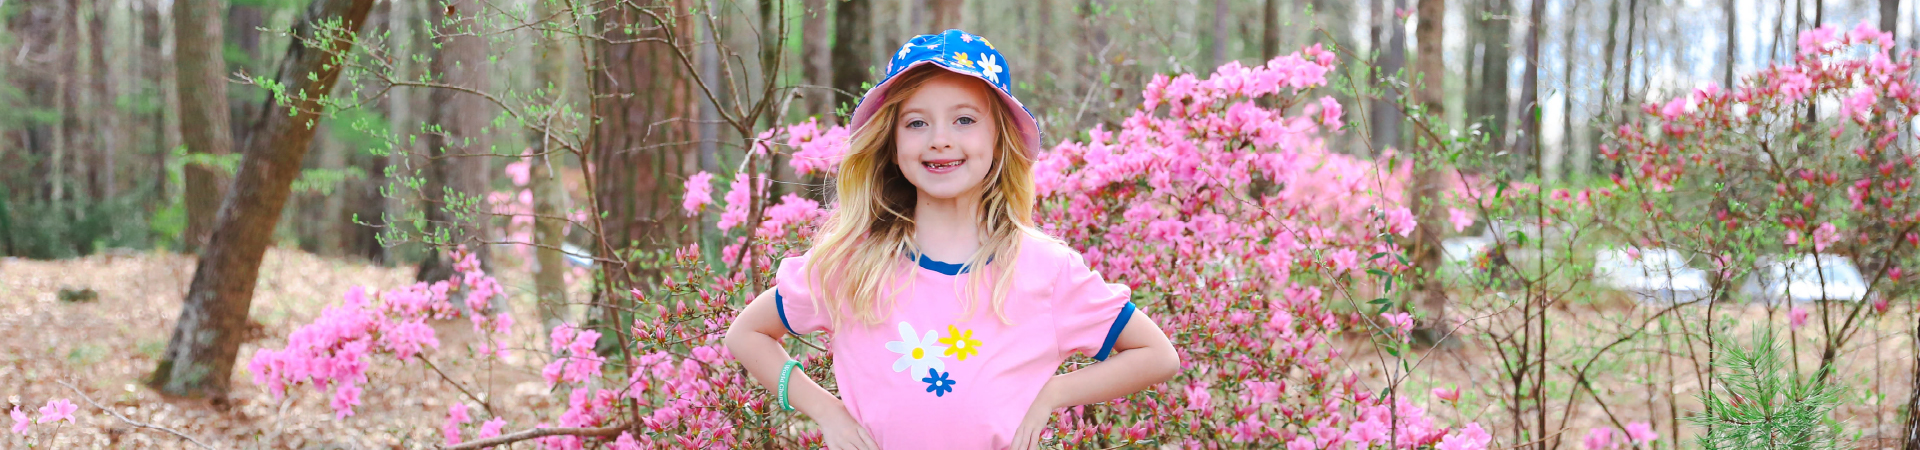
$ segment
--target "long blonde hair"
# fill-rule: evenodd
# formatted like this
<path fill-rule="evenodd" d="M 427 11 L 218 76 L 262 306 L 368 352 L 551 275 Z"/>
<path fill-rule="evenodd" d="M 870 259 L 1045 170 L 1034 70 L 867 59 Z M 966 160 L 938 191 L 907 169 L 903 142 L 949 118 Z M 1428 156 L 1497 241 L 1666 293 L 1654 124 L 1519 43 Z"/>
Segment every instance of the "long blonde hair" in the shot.
<path fill-rule="evenodd" d="M 930 79 L 952 73 L 935 67 L 920 67 L 897 76 L 876 113 L 850 136 L 850 147 L 834 181 L 838 206 L 814 237 L 807 278 L 814 288 L 816 307 L 827 311 L 835 330 L 839 329 L 848 310 L 860 324 L 879 325 L 898 304 L 897 295 L 908 286 L 898 282 L 916 263 L 907 256 L 922 254 L 914 243 L 917 190 L 902 173 L 895 160 L 896 125 L 903 103 Z M 1011 324 L 1004 312 L 1005 297 L 1014 277 L 1012 267 L 1024 235 L 1034 233 L 1032 214 L 1035 201 L 1032 160 L 1007 105 L 982 81 L 977 86 L 994 99 L 990 116 L 998 128 L 993 165 L 985 179 L 980 206 L 984 243 L 961 267 L 967 280 L 962 321 L 972 318 L 980 281 L 992 282 L 992 311 L 1003 324 Z"/>

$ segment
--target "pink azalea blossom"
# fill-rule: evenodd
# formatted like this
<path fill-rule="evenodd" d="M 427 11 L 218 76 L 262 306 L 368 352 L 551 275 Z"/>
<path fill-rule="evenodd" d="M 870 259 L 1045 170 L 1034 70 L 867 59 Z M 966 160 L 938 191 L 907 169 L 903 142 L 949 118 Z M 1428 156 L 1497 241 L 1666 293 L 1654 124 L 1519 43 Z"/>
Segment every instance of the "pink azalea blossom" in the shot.
<path fill-rule="evenodd" d="M 642 450 L 640 444 L 636 442 L 630 432 L 623 431 L 614 442 L 607 447 L 609 450 Z"/>
<path fill-rule="evenodd" d="M 1797 246 L 1800 241 L 1800 236 L 1799 231 L 1789 230 L 1783 242 L 1783 244 L 1789 247 Z"/>
<path fill-rule="evenodd" d="M 360 395 L 363 393 L 356 383 L 349 381 L 342 384 L 335 392 L 335 396 L 330 405 L 336 412 L 337 419 L 344 419 L 347 417 L 355 415 L 354 407 L 361 405 Z"/>
<path fill-rule="evenodd" d="M 1850 118 L 1859 124 L 1866 124 L 1869 120 L 1873 105 L 1876 100 L 1874 91 L 1870 89 L 1860 89 L 1852 95 L 1845 98 L 1841 103 L 1839 114 L 1843 117 Z"/>
<path fill-rule="evenodd" d="M 1660 115 L 1667 120 L 1672 121 L 1676 120 L 1686 113 L 1689 101 L 1689 97 L 1681 96 L 1673 99 L 1660 108 Z"/>
<path fill-rule="evenodd" d="M 1184 387 L 1187 402 L 1185 410 L 1192 411 L 1210 411 L 1212 408 L 1212 397 L 1208 388 L 1211 383 L 1205 382 L 1197 382 Z"/>
<path fill-rule="evenodd" d="M 1776 73 L 1773 82 L 1773 89 L 1778 92 L 1788 102 L 1796 101 L 1806 96 L 1813 88 L 1812 79 L 1796 69 L 1784 69 Z"/>
<path fill-rule="evenodd" d="M 1626 430 L 1627 437 L 1633 442 L 1637 444 L 1643 444 L 1652 442 L 1657 440 L 1659 436 L 1647 422 L 1634 422 L 1627 425 Z"/>
<path fill-rule="evenodd" d="M 480 430 L 476 433 L 476 439 L 486 439 L 499 436 L 501 434 L 506 422 L 504 418 L 496 417 L 483 423 Z"/>
<path fill-rule="evenodd" d="M 15 405 L 10 412 L 10 416 L 15 421 L 11 429 L 15 433 L 22 435 L 27 435 L 31 422 L 27 414 L 20 410 L 19 406 Z"/>
<path fill-rule="evenodd" d="M 1790 326 L 1797 329 L 1805 325 L 1808 319 L 1809 313 L 1804 307 L 1799 306 L 1795 306 L 1790 309 L 1789 315 L 1790 321 Z"/>
<path fill-rule="evenodd" d="M 1591 428 L 1588 434 L 1584 439 L 1583 443 L 1588 450 L 1599 450 L 1617 448 L 1612 440 L 1617 430 L 1606 427 Z"/>
<path fill-rule="evenodd" d="M 42 407 L 38 411 L 41 416 L 36 423 L 51 423 L 63 420 L 70 422 L 75 422 L 72 413 L 77 410 L 77 406 L 68 399 L 54 399 L 49 401 Z"/>
<path fill-rule="evenodd" d="M 1449 214 L 1449 221 L 1454 227 L 1456 232 L 1462 232 L 1474 223 L 1475 219 L 1469 212 L 1455 208 L 1448 208 Z"/>
<path fill-rule="evenodd" d="M 685 193 L 682 205 L 688 216 L 696 214 L 707 205 L 713 202 L 711 194 L 712 188 L 711 181 L 713 174 L 701 171 L 688 178 L 684 185 Z"/>
<path fill-rule="evenodd" d="M 717 225 L 723 231 L 729 230 L 735 226 L 743 224 L 749 220 L 749 210 L 751 193 L 747 184 L 747 177 L 743 175 L 735 178 L 725 196 L 726 207 Z M 755 178 L 759 183 L 758 189 L 763 193 L 770 187 L 770 183 L 764 174 L 759 174 Z"/>
<path fill-rule="evenodd" d="M 1433 388 L 1431 392 L 1433 396 L 1439 399 L 1450 403 L 1457 402 L 1460 397 L 1460 391 L 1456 388 Z"/>
<path fill-rule="evenodd" d="M 527 186 L 531 178 L 530 174 L 531 164 L 530 160 L 526 159 L 518 159 L 505 165 L 504 170 L 512 184 L 515 186 Z"/>
<path fill-rule="evenodd" d="M 1863 18 L 1857 27 L 1847 33 L 1847 41 L 1858 44 L 1876 44 L 1884 50 L 1889 49 L 1893 46 L 1892 33 L 1879 30 L 1874 24 Z"/>
<path fill-rule="evenodd" d="M 457 445 L 462 442 L 460 434 L 460 425 L 470 421 L 467 406 L 463 403 L 456 402 L 449 406 L 448 416 L 442 427 L 443 436 L 448 446 Z"/>
<path fill-rule="evenodd" d="M 1387 219 L 1389 226 L 1389 231 L 1400 236 L 1409 236 L 1412 231 L 1417 227 L 1417 220 L 1413 214 L 1409 209 L 1402 207 L 1389 209 L 1387 213 Z"/>
<path fill-rule="evenodd" d="M 1405 336 L 1410 332 L 1413 327 L 1413 320 L 1409 312 L 1400 312 L 1398 313 L 1382 313 L 1381 317 L 1387 322 L 1389 327 L 1399 336 Z"/>
<path fill-rule="evenodd" d="M 1448 435 L 1435 446 L 1435 450 L 1486 450 L 1493 437 L 1476 423 L 1472 423 L 1455 434 Z"/>
<path fill-rule="evenodd" d="M 1816 252 L 1823 252 L 1832 244 L 1839 240 L 1839 236 L 1836 227 L 1830 223 L 1823 223 L 1813 232 L 1813 240 Z"/>
<path fill-rule="evenodd" d="M 1375 443 L 1381 443 L 1387 440 L 1389 429 L 1385 423 L 1374 420 L 1366 420 L 1350 424 L 1348 431 L 1342 438 L 1360 448 L 1366 448 Z"/>
<path fill-rule="evenodd" d="M 1343 112 L 1340 104 L 1331 96 L 1324 96 L 1318 101 L 1321 108 L 1320 121 L 1327 129 L 1337 130 L 1343 127 L 1341 117 Z"/>
<path fill-rule="evenodd" d="M 1816 54 L 1825 50 L 1836 41 L 1837 30 L 1831 26 L 1824 26 L 1801 32 L 1798 38 L 1799 55 L 1806 56 Z"/>

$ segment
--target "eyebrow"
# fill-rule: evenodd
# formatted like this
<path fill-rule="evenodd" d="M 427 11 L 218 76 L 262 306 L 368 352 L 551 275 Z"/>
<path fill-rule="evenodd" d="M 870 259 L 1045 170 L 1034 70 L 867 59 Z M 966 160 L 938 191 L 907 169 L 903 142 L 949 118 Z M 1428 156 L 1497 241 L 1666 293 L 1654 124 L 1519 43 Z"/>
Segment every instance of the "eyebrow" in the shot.
<path fill-rule="evenodd" d="M 974 105 L 970 102 L 963 102 L 955 106 L 951 109 L 957 110 L 962 109 L 969 109 L 978 112 L 984 111 L 984 109 Z M 900 115 L 904 115 L 917 112 L 924 113 L 923 108 L 908 108 L 900 111 Z"/>

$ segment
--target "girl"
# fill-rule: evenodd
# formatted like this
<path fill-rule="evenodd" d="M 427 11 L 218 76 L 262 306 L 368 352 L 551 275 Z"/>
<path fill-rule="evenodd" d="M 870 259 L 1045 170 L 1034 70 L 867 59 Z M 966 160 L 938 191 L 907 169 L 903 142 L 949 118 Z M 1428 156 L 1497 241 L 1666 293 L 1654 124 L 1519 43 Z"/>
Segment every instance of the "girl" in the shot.
<path fill-rule="evenodd" d="M 837 209 L 816 235 L 810 252 L 781 261 L 771 288 L 750 302 L 729 329 L 724 344 L 758 381 L 781 397 L 775 402 L 817 421 L 831 449 L 1034 449 L 1054 410 L 1122 397 L 1170 379 L 1180 368 L 1179 358 L 1164 333 L 1131 303 L 1127 286 L 1104 283 L 1078 253 L 1035 229 L 1031 219 L 1035 201 L 1032 164 L 1041 139 L 1033 117 L 1010 95 L 1010 74 L 998 52 L 983 38 L 955 29 L 940 34 L 916 36 L 893 55 L 886 78 L 867 92 L 853 113 L 851 146 L 836 179 Z M 805 376 L 780 344 L 782 337 L 828 331 L 839 399 Z M 1103 361 L 1066 375 L 1054 374 L 1073 352 Z"/>

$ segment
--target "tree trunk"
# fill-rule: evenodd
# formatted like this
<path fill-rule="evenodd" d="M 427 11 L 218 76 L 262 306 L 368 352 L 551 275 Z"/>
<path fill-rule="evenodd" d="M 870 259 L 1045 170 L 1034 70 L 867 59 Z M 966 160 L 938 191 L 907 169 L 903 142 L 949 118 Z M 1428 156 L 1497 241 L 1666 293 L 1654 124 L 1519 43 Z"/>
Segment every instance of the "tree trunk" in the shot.
<path fill-rule="evenodd" d="M 1587 174 L 1590 153 L 1578 150 L 1585 148 L 1577 145 L 1575 127 L 1576 116 L 1571 99 L 1574 82 L 1574 48 L 1578 45 L 1576 41 L 1579 21 L 1566 21 L 1565 44 L 1562 58 L 1564 66 L 1563 74 L 1566 90 L 1562 92 L 1563 128 L 1563 137 L 1560 166 L 1564 166 L 1569 160 L 1573 164 L 1571 175 L 1583 176 Z M 1579 17 L 1579 11 L 1583 2 L 1575 1 L 1569 14 L 1573 17 Z M 1562 167 L 1554 167 L 1555 171 L 1565 175 L 1569 172 Z"/>
<path fill-rule="evenodd" d="M 1631 97 L 1633 68 L 1635 61 L 1634 53 L 1636 37 L 1636 32 L 1639 16 L 1637 6 L 1639 0 L 1629 0 L 1627 13 L 1628 21 L 1624 58 L 1625 62 L 1620 89 L 1620 99 L 1618 106 L 1616 120 L 1624 120 L 1627 111 L 1633 109 Z"/>
<path fill-rule="evenodd" d="M 1920 358 L 1913 358 L 1914 362 L 1913 379 L 1910 385 L 1910 395 L 1905 409 L 1908 411 L 1907 418 L 1902 435 L 1903 444 L 1901 448 L 1905 450 L 1920 450 L 1920 413 L 1915 413 L 1920 410 Z M 1912 348 L 1920 348 L 1920 323 L 1916 323 L 1913 333 Z"/>
<path fill-rule="evenodd" d="M 531 192 L 535 217 L 532 238 L 535 245 L 533 275 L 540 316 L 548 331 L 567 320 L 564 275 L 568 269 L 564 263 L 561 249 L 565 241 L 563 233 L 565 220 L 551 218 L 560 216 L 564 195 L 559 186 L 559 180 L 554 177 L 564 160 L 554 156 L 563 154 L 562 150 L 552 145 L 546 134 L 529 129 L 528 134 L 534 143 L 530 148 L 536 153 L 529 161 L 530 168 L 528 181 Z M 534 78 L 538 89 L 550 89 L 549 97 L 567 91 L 565 41 L 556 36 L 541 36 L 536 33 L 534 38 L 538 41 Z M 536 7 L 542 17 L 556 13 L 547 2 L 539 2 Z"/>
<path fill-rule="evenodd" d="M 1417 225 L 1412 234 L 1411 259 L 1414 266 L 1410 291 L 1416 313 L 1422 315 L 1416 335 L 1424 342 L 1440 343 L 1455 340 L 1444 338 L 1450 329 L 1446 314 L 1447 298 L 1437 275 L 1440 267 L 1440 238 L 1444 231 L 1442 209 L 1437 202 L 1444 183 L 1441 153 L 1445 145 L 1430 138 L 1416 138 L 1424 157 L 1412 159 L 1413 181 L 1406 186 L 1411 209 L 1417 216 Z M 1415 88 L 1415 101 L 1424 107 L 1429 123 L 1444 123 L 1445 112 L 1443 88 L 1445 73 L 1443 55 L 1445 0 L 1419 0 L 1416 35 L 1419 81 Z"/>
<path fill-rule="evenodd" d="M 176 51 L 177 83 L 181 136 L 191 154 L 220 156 L 231 154 L 232 146 L 225 75 L 223 13 L 218 0 L 180 0 L 173 5 Z M 187 250 L 197 250 L 203 245 L 211 232 L 221 202 L 224 177 L 214 165 L 190 164 L 184 167 L 188 226 L 182 241 Z"/>
<path fill-rule="evenodd" d="M 804 10 L 802 22 L 801 56 L 802 74 L 805 85 L 822 87 L 832 86 L 834 81 L 832 74 L 832 44 L 830 32 L 832 15 L 829 6 L 831 0 L 804 0 Z M 823 125 L 833 122 L 831 118 L 836 105 L 834 93 L 829 89 L 810 88 L 803 91 L 805 113 L 819 118 Z"/>
<path fill-rule="evenodd" d="M 416 110 L 418 97 L 415 90 L 401 89 L 387 92 L 384 100 L 388 108 L 388 130 L 392 138 L 391 149 L 384 165 L 391 167 L 404 167 L 417 153 L 413 137 L 421 125 Z M 406 2 L 386 2 L 389 6 L 387 50 L 392 54 L 401 55 L 413 54 L 413 49 L 418 41 L 418 33 L 415 29 L 417 17 L 422 17 L 424 3 Z M 391 195 L 382 202 L 383 215 L 380 221 L 396 220 L 405 215 L 408 201 L 401 195 Z M 396 58 L 393 62 L 395 75 L 411 79 L 418 78 L 412 58 Z M 379 261 L 386 266 L 398 265 L 400 256 L 394 247 L 382 246 Z M 383 171 L 376 172 L 380 186 L 393 186 L 397 179 L 388 175 Z M 396 171 L 397 176 L 403 177 L 409 174 Z"/>
<path fill-rule="evenodd" d="M 238 67 L 230 67 L 226 70 L 257 74 L 269 68 L 263 66 L 260 48 L 262 34 L 259 28 L 265 26 L 265 14 L 261 6 L 233 2 L 226 9 L 226 42 L 238 51 Z M 240 94 L 227 97 L 232 123 L 244 123 L 254 117 L 265 92 L 257 89 L 244 89 Z M 244 142 L 249 131 L 247 126 L 232 127 L 232 142 Z M 396 60 L 396 65 L 402 61 Z"/>
<path fill-rule="evenodd" d="M 318 100 L 329 94 L 342 66 L 328 63 L 335 55 L 351 51 L 355 42 L 350 34 L 344 39 L 318 43 L 327 48 L 310 48 L 299 39 L 293 40 L 275 78 L 298 103 L 286 106 L 270 98 L 253 123 L 243 157 L 214 223 L 214 229 L 200 257 L 180 315 L 163 358 L 147 383 L 168 394 L 211 398 L 223 404 L 228 391 L 231 371 L 242 338 L 261 262 L 309 146 L 316 129 L 308 125 L 318 120 L 322 106 Z M 349 33 L 356 33 L 372 6 L 374 0 L 315 0 L 293 30 L 296 36 L 315 40 L 314 23 L 336 23 Z"/>
<path fill-rule="evenodd" d="M 1280 27 L 1278 14 L 1279 10 L 1279 0 L 1264 0 L 1262 7 L 1262 33 L 1260 42 L 1262 59 L 1260 63 L 1264 63 L 1278 56 Z M 1376 13 L 1376 21 L 1374 25 L 1374 35 L 1376 39 L 1372 48 L 1376 50 L 1380 49 L 1378 39 L 1381 24 Z M 1373 0 L 1373 9 L 1377 13 L 1383 0 Z"/>
<path fill-rule="evenodd" d="M 843 0 L 836 4 L 834 15 L 835 24 L 833 46 L 831 50 L 833 87 L 836 91 L 835 104 L 845 102 L 848 106 L 848 113 L 864 92 L 862 83 L 869 81 L 870 56 L 873 38 L 869 23 L 869 16 L 872 12 L 871 0 Z"/>
<path fill-rule="evenodd" d="M 686 242 L 689 229 L 681 212 L 677 187 L 698 164 L 694 146 L 679 143 L 718 137 L 697 135 L 689 123 L 667 119 L 690 116 L 696 103 L 692 83 L 674 52 L 694 52 L 695 39 L 682 39 L 688 47 L 678 48 L 655 42 L 596 44 L 595 66 L 605 71 L 591 76 L 589 90 L 598 100 L 591 110 L 599 120 L 591 131 L 591 181 L 594 185 L 606 246 L 596 245 L 604 256 L 610 252 L 645 251 L 678 247 Z M 608 39 L 639 39 L 662 34 L 648 18 L 637 11 L 619 7 L 600 16 L 603 29 L 618 29 L 631 25 L 639 34 L 608 33 Z M 653 271 L 639 267 L 605 267 L 612 285 L 646 289 Z M 694 20 L 674 21 L 676 36 L 694 36 Z M 690 10 L 683 0 L 677 3 L 673 11 Z M 701 120 L 720 120 L 716 116 Z"/>
<path fill-rule="evenodd" d="M 964 0 L 927 0 L 931 15 L 930 29 L 928 33 L 944 31 L 944 30 L 964 28 L 965 24 L 963 12 Z"/>
<path fill-rule="evenodd" d="M 1227 0 L 1214 0 L 1212 19 L 1212 24 L 1208 33 L 1210 37 L 1209 48 L 1209 58 L 1207 64 L 1199 69 L 1203 72 L 1209 74 L 1215 69 L 1227 61 L 1227 43 L 1236 34 L 1227 26 L 1230 13 Z"/>
<path fill-rule="evenodd" d="M 170 197 L 184 190 L 184 179 L 179 188 L 168 188 L 166 183 L 170 175 L 167 168 L 168 158 L 173 150 L 184 145 L 179 114 L 171 113 L 180 109 L 180 98 L 178 86 L 177 47 L 177 27 L 170 14 L 153 13 L 157 38 L 160 48 L 158 64 L 160 70 L 160 85 L 162 100 L 162 107 L 160 112 L 162 148 L 156 151 L 156 172 L 150 176 L 155 180 L 156 193 Z M 188 248 L 186 236 L 182 236 L 182 249 Z M 168 192 L 172 189 L 179 189 L 179 191 Z"/>
<path fill-rule="evenodd" d="M 1515 13 L 1508 0 L 1485 0 L 1484 9 L 1473 13 L 1483 28 L 1482 53 L 1478 69 L 1479 85 L 1469 106 L 1469 120 L 1486 120 L 1486 131 L 1491 134 L 1493 148 L 1503 148 L 1508 144 L 1509 74 L 1511 32 L 1511 19 L 1501 17 Z M 1529 156 L 1514 154 L 1513 158 L 1530 160 Z"/>
<path fill-rule="evenodd" d="M 1900 0 L 1879 0 L 1879 28 L 1883 31 L 1889 33 L 1891 42 L 1897 42 L 1897 35 L 1893 35 L 1897 30 Z"/>
<path fill-rule="evenodd" d="M 1540 42 L 1545 9 L 1544 0 L 1533 0 L 1529 13 L 1530 20 L 1527 27 L 1524 69 L 1522 73 L 1522 84 L 1520 101 L 1520 126 L 1515 134 L 1514 142 L 1510 152 L 1517 161 L 1518 174 L 1522 176 L 1537 169 L 1546 169 L 1538 166 L 1541 156 L 1537 145 L 1540 141 L 1540 113 L 1542 109 L 1538 97 Z M 1518 16 L 1518 11 L 1514 10 L 1514 16 Z"/>
<path fill-rule="evenodd" d="M 1404 22 L 1395 12 L 1405 7 L 1406 0 L 1394 0 L 1389 4 L 1384 0 L 1376 0 L 1375 19 L 1380 28 L 1376 40 L 1381 42 L 1376 72 L 1380 80 L 1397 75 L 1404 68 L 1406 51 L 1406 35 L 1404 31 Z M 1401 145 L 1401 123 L 1404 118 L 1398 107 L 1400 92 L 1381 83 L 1375 83 L 1383 88 L 1379 97 L 1374 100 L 1369 112 L 1369 119 L 1376 151 L 1398 149 Z"/>
<path fill-rule="evenodd" d="M 493 115 L 493 106 L 480 96 L 452 89 L 438 88 L 428 92 L 430 123 L 440 126 L 439 132 L 428 134 L 424 140 L 429 153 L 427 194 L 427 220 L 451 239 L 448 246 L 484 236 L 484 221 L 474 217 L 474 210 L 458 204 L 458 198 L 484 197 L 490 175 L 490 140 L 486 132 Z M 486 38 L 453 31 L 473 27 L 482 7 L 474 0 L 454 0 L 429 9 L 430 22 L 444 28 L 433 35 L 439 37 L 430 65 L 432 75 L 445 85 L 485 92 L 490 82 L 486 69 L 488 47 Z M 428 282 L 449 279 L 453 274 L 452 263 L 441 249 L 436 247 L 420 265 L 415 279 Z M 468 246 L 484 267 L 490 267 L 490 251 L 486 245 Z"/>
<path fill-rule="evenodd" d="M 1724 37 L 1727 41 L 1722 86 L 1730 91 L 1734 86 L 1738 45 L 1735 0 L 1725 0 L 1723 9 L 1726 23 L 1726 29 Z"/>

